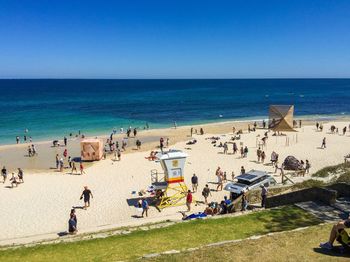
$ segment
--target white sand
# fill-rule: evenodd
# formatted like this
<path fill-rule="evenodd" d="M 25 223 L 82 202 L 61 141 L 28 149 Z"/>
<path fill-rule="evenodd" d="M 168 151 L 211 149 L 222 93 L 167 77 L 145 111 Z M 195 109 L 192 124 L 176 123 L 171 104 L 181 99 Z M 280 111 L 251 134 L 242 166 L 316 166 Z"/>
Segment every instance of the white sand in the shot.
<path fill-rule="evenodd" d="M 80 206 L 84 204 L 79 199 L 84 185 L 88 185 L 94 196 L 91 202 L 92 206 L 86 211 L 77 208 L 78 228 L 82 230 L 113 224 L 123 225 L 149 222 L 169 218 L 180 218 L 179 210 L 185 210 L 185 207 L 167 208 L 160 213 L 155 208 L 151 207 L 148 219 L 133 218 L 132 216 L 138 214 L 134 208 L 128 205 L 126 199 L 132 198 L 131 192 L 146 188 L 150 183 L 150 169 L 157 169 L 161 171 L 160 164 L 144 159 L 150 152 L 137 152 L 123 155 L 121 162 L 114 162 L 110 160 L 102 160 L 86 170 L 87 175 L 65 175 L 55 172 L 32 174 L 25 173 L 25 183 L 14 189 L 7 188 L 9 181 L 4 185 L 0 183 L 0 240 L 10 239 L 56 232 L 66 231 L 69 213 L 72 206 Z M 209 140 L 204 139 L 212 135 L 194 136 L 198 141 L 197 145 L 186 146 L 184 142 L 180 142 L 171 147 L 187 151 L 189 155 L 185 169 L 187 185 L 190 186 L 190 178 L 195 171 L 199 178 L 199 192 L 195 194 L 196 198 L 202 200 L 201 191 L 204 185 L 209 181 L 216 182 L 215 169 L 219 166 L 228 173 L 228 180 L 233 170 L 237 176 L 242 165 L 247 171 L 251 169 L 265 170 L 269 172 L 274 171 L 272 167 L 255 163 L 256 157 L 256 135 L 263 136 L 264 130 L 259 130 L 255 132 L 243 134 L 241 140 L 249 149 L 248 158 L 242 159 L 237 155 L 222 155 L 222 148 L 213 147 Z M 324 124 L 324 132 L 316 132 L 314 126 L 303 127 L 298 133 L 298 143 L 295 142 L 295 134 L 290 134 L 290 146 L 285 146 L 285 137 L 272 137 L 271 132 L 267 143 L 266 160 L 269 161 L 272 149 L 279 153 L 281 162 L 287 155 L 293 155 L 300 159 L 309 159 L 312 166 L 311 173 L 323 167 L 343 162 L 343 156 L 350 153 L 350 137 L 336 134 L 327 134 L 330 124 Z M 213 196 L 210 200 L 220 200 L 227 192 L 213 192 Z M 327 150 L 319 149 L 323 137 L 327 137 Z M 340 130 L 349 123 L 338 122 L 335 124 Z M 228 135 L 219 140 L 224 142 L 232 136 Z M 193 208 L 196 210 L 204 210 L 204 205 Z M 229 143 L 229 154 L 233 146 Z M 211 184 L 210 188 L 216 188 L 215 184 Z M 189 146 L 193 150 L 185 150 Z"/>

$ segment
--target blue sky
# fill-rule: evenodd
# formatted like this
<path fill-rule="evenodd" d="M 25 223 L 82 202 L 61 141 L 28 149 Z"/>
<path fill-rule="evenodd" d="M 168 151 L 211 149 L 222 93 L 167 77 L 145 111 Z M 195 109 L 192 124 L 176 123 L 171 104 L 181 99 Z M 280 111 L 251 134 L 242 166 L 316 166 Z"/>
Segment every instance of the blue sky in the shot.
<path fill-rule="evenodd" d="M 239 78 L 294 77 L 350 77 L 350 0 L 305 0 L 251 1 L 247 0 L 235 1 L 183 1 L 179 0 L 145 1 L 82 1 L 0 0 L 0 78 Z"/>

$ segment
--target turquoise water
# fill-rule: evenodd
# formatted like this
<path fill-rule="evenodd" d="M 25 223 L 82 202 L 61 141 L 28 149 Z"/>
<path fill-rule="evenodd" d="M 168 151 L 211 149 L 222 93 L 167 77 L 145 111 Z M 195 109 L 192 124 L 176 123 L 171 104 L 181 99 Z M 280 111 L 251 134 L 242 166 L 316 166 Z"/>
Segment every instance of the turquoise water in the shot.
<path fill-rule="evenodd" d="M 294 104 L 296 116 L 311 115 L 325 116 L 330 115 L 350 115 L 350 79 L 263 79 L 241 80 L 0 80 L 0 144 L 14 143 L 17 135 L 23 137 L 25 128 L 29 130 L 28 136 L 32 136 L 34 141 L 59 138 L 70 133 L 76 134 L 79 130 L 86 135 L 109 134 L 113 128 L 125 128 L 129 126 L 142 128 L 148 123 L 151 128 L 170 127 L 175 120 L 178 125 L 251 118 L 267 117 L 269 104 Z"/>

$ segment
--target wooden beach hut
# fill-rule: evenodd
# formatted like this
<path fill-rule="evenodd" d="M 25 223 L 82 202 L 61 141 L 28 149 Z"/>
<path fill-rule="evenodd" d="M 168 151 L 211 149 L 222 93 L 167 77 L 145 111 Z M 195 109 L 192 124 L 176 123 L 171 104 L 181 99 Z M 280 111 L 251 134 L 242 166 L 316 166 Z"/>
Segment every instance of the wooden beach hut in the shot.
<path fill-rule="evenodd" d="M 81 141 L 81 159 L 84 161 L 97 161 L 102 159 L 103 155 L 103 140 L 101 139 L 85 139 Z"/>

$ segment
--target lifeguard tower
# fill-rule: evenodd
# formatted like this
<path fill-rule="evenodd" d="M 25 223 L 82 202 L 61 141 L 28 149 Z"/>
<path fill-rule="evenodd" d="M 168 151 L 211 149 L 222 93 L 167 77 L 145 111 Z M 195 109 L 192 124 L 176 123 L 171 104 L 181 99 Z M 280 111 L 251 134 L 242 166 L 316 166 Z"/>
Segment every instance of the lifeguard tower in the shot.
<path fill-rule="evenodd" d="M 157 158 L 158 158 L 163 169 L 164 173 L 158 173 L 157 170 L 151 170 L 151 175 L 152 185 L 156 192 L 156 196 L 159 201 L 157 205 L 158 208 L 161 209 L 172 206 L 177 206 L 185 204 L 186 195 L 188 190 L 187 186 L 184 182 L 184 168 L 187 156 L 187 154 L 181 151 L 177 150 L 172 150 L 167 152 L 157 154 Z"/>

